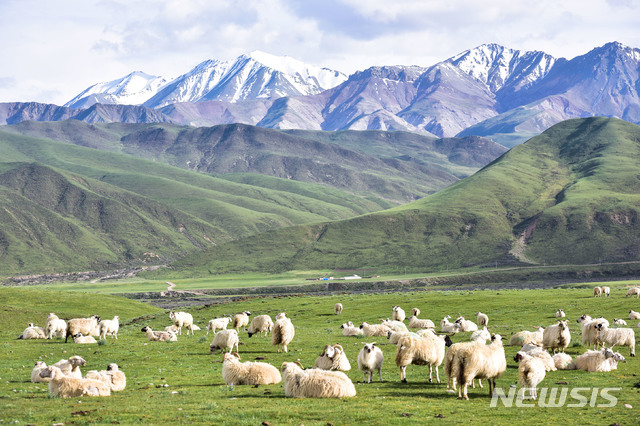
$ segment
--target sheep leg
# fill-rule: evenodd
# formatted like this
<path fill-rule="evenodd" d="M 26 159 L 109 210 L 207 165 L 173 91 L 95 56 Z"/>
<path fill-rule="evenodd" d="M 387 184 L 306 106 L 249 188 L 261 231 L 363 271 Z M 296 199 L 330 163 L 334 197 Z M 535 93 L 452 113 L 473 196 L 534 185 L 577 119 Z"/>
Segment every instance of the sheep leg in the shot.
<path fill-rule="evenodd" d="M 367 372 L 363 372 L 363 383 L 370 383 L 367 380 Z"/>
<path fill-rule="evenodd" d="M 381 369 L 378 370 L 378 371 L 380 379 L 380 382 L 383 382 L 381 371 Z"/>
<path fill-rule="evenodd" d="M 373 372 L 371 369 L 368 373 L 368 379 L 367 383 L 371 383 L 372 381 Z"/>
<path fill-rule="evenodd" d="M 407 383 L 406 376 L 406 371 L 405 373 L 406 367 L 407 366 L 403 366 L 401 367 L 400 368 L 400 374 L 401 382 L 406 383 Z"/>
<path fill-rule="evenodd" d="M 483 388 L 482 381 L 482 379 L 478 379 L 478 383 L 480 388 Z"/>
<path fill-rule="evenodd" d="M 431 383 L 433 382 L 432 377 L 433 373 L 433 369 L 431 364 L 429 364 L 429 382 Z"/>
<path fill-rule="evenodd" d="M 441 383 L 439 376 L 438 368 L 439 367 L 435 366 L 435 370 L 437 383 Z"/>

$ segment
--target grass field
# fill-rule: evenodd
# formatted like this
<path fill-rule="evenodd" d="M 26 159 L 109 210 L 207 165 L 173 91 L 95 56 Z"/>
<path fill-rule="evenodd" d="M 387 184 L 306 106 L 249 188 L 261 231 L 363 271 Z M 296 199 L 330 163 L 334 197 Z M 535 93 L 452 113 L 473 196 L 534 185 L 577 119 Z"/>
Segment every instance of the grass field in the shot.
<path fill-rule="evenodd" d="M 567 313 L 572 333 L 572 342 L 567 352 L 573 356 L 583 353 L 576 318 L 585 313 L 595 316 L 626 318 L 630 309 L 640 310 L 640 300 L 624 297 L 626 283 L 618 282 L 612 285 L 612 295 L 609 299 L 591 298 L 590 285 L 542 290 L 427 291 L 389 294 L 345 294 L 319 297 L 287 296 L 247 299 L 243 301 L 187 309 L 203 329 L 208 319 L 249 309 L 253 315 L 287 312 L 296 327 L 296 336 L 287 354 L 277 353 L 269 338 L 241 336 L 240 353 L 245 361 L 261 356 L 278 368 L 283 361 L 300 360 L 304 366 L 311 366 L 325 344 L 340 343 L 344 347 L 352 366 L 349 376 L 356 385 L 356 398 L 337 400 L 297 400 L 285 398 L 282 384 L 256 387 L 242 386 L 226 387 L 221 378 L 221 355 L 210 355 L 208 347 L 212 337 L 201 331 L 172 343 L 148 342 L 140 330 L 145 324 L 159 330 L 170 323 L 167 312 L 151 306 L 108 295 L 44 290 L 40 287 L 0 288 L 0 346 L 0 422 L 27 424 L 153 423 L 260 424 L 264 421 L 274 424 L 382 424 L 401 423 L 422 424 L 435 421 L 447 423 L 542 424 L 560 421 L 567 424 L 637 424 L 640 395 L 634 384 L 638 383 L 638 359 L 629 357 L 629 348 L 617 348 L 628 360 L 615 371 L 603 374 L 574 371 L 548 372 L 541 387 L 590 388 L 580 392 L 589 400 L 584 407 L 504 407 L 502 403 L 491 409 L 487 389 L 469 389 L 470 401 L 460 401 L 446 390 L 446 384 L 428 383 L 426 366 L 410 366 L 407 370 L 408 384 L 400 384 L 398 368 L 394 364 L 395 346 L 385 345 L 384 338 L 348 338 L 341 335 L 339 325 L 344 322 L 376 321 L 390 316 L 392 306 L 399 305 L 408 311 L 413 307 L 421 308 L 421 317 L 439 321 L 445 314 L 456 316 L 460 313 L 473 320 L 478 309 L 488 314 L 490 329 L 508 338 L 513 332 L 555 322 L 554 313 L 560 307 Z M 37 359 L 52 363 L 77 353 L 88 361 L 85 370 L 104 369 L 109 362 L 117 362 L 128 377 L 127 389 L 106 398 L 58 399 L 49 396 L 46 386 L 29 382 L 32 365 Z M 47 313 L 52 311 L 67 317 L 99 314 L 102 318 L 121 317 L 120 337 L 100 345 L 77 345 L 59 340 L 14 340 L 29 321 L 42 326 Z M 378 340 L 385 355 L 383 373 L 384 383 L 364 384 L 355 360 L 363 342 Z M 496 383 L 506 391 L 517 382 L 517 364 L 512 360 L 517 348 L 506 347 L 508 370 Z M 609 402 L 596 394 L 590 406 L 592 388 L 621 388 L 609 393 L 617 398 L 617 404 L 609 408 L 596 406 Z M 344 304 L 342 316 L 333 315 L 333 305 L 338 301 Z M 454 342 L 466 339 L 469 333 L 462 333 L 453 337 Z M 628 324 L 636 329 L 636 320 Z"/>

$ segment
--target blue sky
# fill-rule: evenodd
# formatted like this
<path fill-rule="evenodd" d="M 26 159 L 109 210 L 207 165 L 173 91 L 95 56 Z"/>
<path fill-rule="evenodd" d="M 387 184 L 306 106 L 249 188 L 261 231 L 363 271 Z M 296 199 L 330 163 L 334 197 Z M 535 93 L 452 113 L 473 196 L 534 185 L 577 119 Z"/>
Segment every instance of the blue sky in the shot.
<path fill-rule="evenodd" d="M 177 0 L 163 1 L 141 0 L 1 0 L 0 5 L 0 58 L 0 102 L 35 101 L 61 105 L 92 84 L 116 79 L 137 70 L 170 78 L 180 75 L 206 59 L 228 60 L 254 50 L 289 56 L 313 64 L 337 69 L 348 74 L 375 65 L 418 65 L 427 66 L 484 43 L 498 43 L 514 49 L 545 51 L 553 56 L 571 58 L 611 41 L 618 41 L 631 47 L 640 47 L 640 0 L 486 0 Z"/>

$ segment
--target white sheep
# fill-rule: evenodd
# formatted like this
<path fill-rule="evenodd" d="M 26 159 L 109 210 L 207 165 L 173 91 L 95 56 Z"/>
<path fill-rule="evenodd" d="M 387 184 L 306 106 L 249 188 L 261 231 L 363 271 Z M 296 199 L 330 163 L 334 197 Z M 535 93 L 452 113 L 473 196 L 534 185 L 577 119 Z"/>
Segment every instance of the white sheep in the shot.
<path fill-rule="evenodd" d="M 593 295 L 594 297 L 598 297 L 601 296 L 602 292 L 602 288 L 599 286 L 597 286 L 593 288 Z"/>
<path fill-rule="evenodd" d="M 511 346 L 521 346 L 528 343 L 531 343 L 542 346 L 544 329 L 545 328 L 538 326 L 535 332 L 525 330 L 518 332 L 511 336 L 509 344 Z"/>
<path fill-rule="evenodd" d="M 46 382 L 50 382 L 50 377 L 44 378 L 40 376 L 40 372 L 44 370 L 47 366 L 45 362 L 43 361 L 36 361 L 34 365 L 34 367 L 31 374 L 31 382 L 35 383 Z"/>
<path fill-rule="evenodd" d="M 287 348 L 293 339 L 295 335 L 295 328 L 292 323 L 290 319 L 284 316 L 278 319 L 277 319 L 274 325 L 272 336 L 272 345 L 277 346 L 278 348 L 278 352 L 280 352 L 280 347 L 281 345 L 284 352 L 288 352 Z"/>
<path fill-rule="evenodd" d="M 377 347 L 375 342 L 373 343 L 365 343 L 358 355 L 357 360 L 359 370 L 363 372 L 363 382 L 371 383 L 374 370 L 377 371 L 381 382 L 383 382 L 381 371 L 384 360 L 384 355 L 381 349 Z"/>
<path fill-rule="evenodd" d="M 485 334 L 486 327 L 480 332 L 476 332 L 472 333 L 470 341 L 466 342 L 459 342 L 450 346 L 445 355 L 444 368 L 444 372 L 448 379 L 447 384 L 447 389 L 451 389 L 456 390 L 456 377 L 452 376 L 453 363 L 457 352 L 463 348 L 476 344 L 485 345 L 487 340 L 491 338 L 490 333 Z M 475 388 L 475 381 L 472 379 L 472 387 Z M 482 383 L 480 378 L 479 385 L 482 389 Z"/>
<path fill-rule="evenodd" d="M 206 326 L 207 332 L 207 336 L 209 333 L 209 331 L 211 331 L 215 334 L 217 329 L 218 330 L 222 330 L 226 329 L 228 325 L 231 321 L 232 319 L 229 317 L 219 317 L 221 318 L 212 319 L 209 321 L 207 327 Z"/>
<path fill-rule="evenodd" d="M 79 344 L 92 344 L 97 343 L 96 339 L 92 336 L 83 336 L 82 333 L 76 333 L 73 337 L 74 343 Z"/>
<path fill-rule="evenodd" d="M 481 339 L 485 341 L 490 339 L 491 338 L 491 334 L 485 325 L 482 329 L 474 331 L 471 335 L 470 338 L 471 341 L 475 341 Z"/>
<path fill-rule="evenodd" d="M 629 319 L 632 320 L 636 320 L 640 319 L 640 313 L 633 310 L 630 310 L 629 313 Z"/>
<path fill-rule="evenodd" d="M 414 316 L 419 317 L 420 313 L 421 312 L 419 308 L 412 308 L 411 311 L 411 316 Z"/>
<path fill-rule="evenodd" d="M 101 321 L 99 325 L 100 335 L 100 339 L 106 339 L 106 335 L 110 335 L 117 340 L 118 339 L 117 335 L 119 330 L 119 316 L 114 316 L 113 320 L 105 320 Z"/>
<path fill-rule="evenodd" d="M 616 325 L 627 325 L 627 322 L 623 319 L 618 319 L 614 318 L 613 323 Z"/>
<path fill-rule="evenodd" d="M 575 358 L 576 369 L 592 372 L 602 372 L 611 371 L 611 364 L 608 360 L 614 357 L 614 353 L 610 348 L 605 348 L 599 351 L 589 350 Z"/>
<path fill-rule="evenodd" d="M 177 336 L 175 333 L 168 331 L 153 331 L 150 326 L 146 326 L 141 329 L 141 331 L 146 333 L 146 336 L 149 341 L 177 341 Z"/>
<path fill-rule="evenodd" d="M 543 333 L 543 345 L 545 349 L 552 349 L 554 353 L 557 351 L 564 352 L 569 345 L 571 340 L 571 336 L 567 320 L 560 321 L 556 324 L 546 327 Z"/>
<path fill-rule="evenodd" d="M 490 345 L 470 345 L 459 350 L 456 354 L 452 363 L 452 374 L 459 383 L 459 397 L 468 400 L 467 388 L 474 378 L 485 379 L 489 382 L 489 395 L 493 397 L 493 392 L 495 388 L 495 380 L 503 374 L 506 370 L 506 359 L 501 335 L 497 334 L 492 336 Z"/>
<path fill-rule="evenodd" d="M 407 332 L 408 330 L 407 326 L 402 322 L 401 321 L 384 319 L 386 320 L 382 320 L 381 324 L 385 325 L 394 331 L 400 331 Z"/>
<path fill-rule="evenodd" d="M 334 306 L 334 313 L 337 315 L 341 314 L 343 310 L 343 305 L 340 303 L 336 303 Z"/>
<path fill-rule="evenodd" d="M 119 365 L 112 363 L 107 366 L 107 370 L 98 371 L 96 370 L 91 370 L 85 375 L 85 379 L 101 380 L 109 386 L 111 391 L 121 391 L 125 389 L 126 385 L 126 376 L 123 371 L 119 370 Z"/>
<path fill-rule="evenodd" d="M 597 349 L 599 343 L 597 338 L 598 334 L 598 330 L 595 328 L 599 324 L 606 324 L 606 326 L 609 326 L 609 322 L 603 317 L 592 319 L 589 315 L 585 314 L 578 318 L 576 322 L 581 323 L 582 337 L 582 345 L 588 348 L 592 346 Z"/>
<path fill-rule="evenodd" d="M 46 322 L 45 328 L 47 339 L 50 339 L 56 336 L 59 336 L 65 338 L 67 329 L 67 323 L 65 320 L 61 319 L 53 313 L 49 313 Z"/>
<path fill-rule="evenodd" d="M 54 364 L 53 366 L 59 369 L 65 375 L 69 377 L 82 378 L 82 374 L 80 368 L 81 367 L 86 365 L 86 361 L 81 357 L 76 355 L 77 356 L 72 356 L 67 359 L 63 359 Z"/>
<path fill-rule="evenodd" d="M 223 330 L 215 334 L 212 342 L 210 345 L 210 353 L 215 353 L 218 349 L 221 353 L 225 351 L 232 352 L 234 345 L 236 349 L 235 352 L 239 352 L 238 348 L 239 344 L 239 339 L 238 332 L 234 329 L 230 329 L 226 330 Z"/>
<path fill-rule="evenodd" d="M 470 320 L 467 320 L 463 317 L 461 316 L 457 318 L 455 322 L 460 325 L 461 329 L 461 331 L 465 332 L 470 331 L 474 331 L 478 330 L 478 326 Z"/>
<path fill-rule="evenodd" d="M 395 321 L 404 321 L 406 317 L 405 311 L 399 306 L 394 306 L 392 310 L 392 319 Z"/>
<path fill-rule="evenodd" d="M 87 379 L 65 376 L 60 369 L 54 366 L 50 366 L 40 372 L 40 376 L 44 378 L 46 377 L 50 378 L 49 387 L 50 395 L 64 398 L 88 396 L 110 396 L 110 386 L 99 380 Z"/>
<path fill-rule="evenodd" d="M 45 330 L 40 327 L 34 326 L 34 323 L 29 323 L 28 326 L 18 338 L 19 339 L 45 339 L 46 337 Z"/>
<path fill-rule="evenodd" d="M 389 330 L 387 333 L 387 338 L 389 341 L 388 343 L 393 345 L 397 345 L 397 344 L 400 339 L 401 338 L 405 336 L 411 336 L 418 337 L 421 335 L 416 332 L 412 332 L 398 331 Z M 430 330 L 428 329 L 421 329 L 420 332 L 430 332 Z"/>
<path fill-rule="evenodd" d="M 544 380 L 546 373 L 546 369 L 542 360 L 536 356 L 532 356 L 524 352 L 518 352 L 515 357 L 516 361 L 520 361 L 519 370 L 519 381 L 522 388 L 522 396 L 524 400 L 526 390 L 528 390 L 529 394 L 532 399 L 537 399 L 537 386 Z"/>
<path fill-rule="evenodd" d="M 348 322 L 341 325 L 342 333 L 343 336 L 364 336 L 364 334 L 363 330 L 358 327 L 354 327 L 356 326 L 350 321 L 348 321 Z"/>
<path fill-rule="evenodd" d="M 435 369 L 437 382 L 440 383 L 438 368 L 444 360 L 445 354 L 445 346 L 451 346 L 451 341 L 448 335 L 438 335 L 433 332 L 426 333 L 419 337 L 407 336 L 401 338 L 398 343 L 395 360 L 396 365 L 400 368 L 400 377 L 402 382 L 406 384 L 406 367 L 411 364 L 418 365 L 429 365 L 429 382 L 433 382 L 433 370 Z"/>
<path fill-rule="evenodd" d="M 67 326 L 65 338 L 65 344 L 69 336 L 74 336 L 79 333 L 88 336 L 99 335 L 99 326 L 100 318 L 98 315 L 94 315 L 88 318 L 77 318 L 71 319 L 67 321 Z"/>
<path fill-rule="evenodd" d="M 311 369 L 303 370 L 299 364 L 291 362 L 282 364 L 281 371 L 283 376 L 285 396 L 297 398 L 333 398 L 352 397 L 356 395 L 356 391 L 352 382 L 345 373 L 337 371 L 329 371 L 317 369 Z"/>
<path fill-rule="evenodd" d="M 563 352 L 555 353 L 552 358 L 555 366 L 557 370 L 576 370 L 576 365 L 571 356 Z"/>
<path fill-rule="evenodd" d="M 489 320 L 487 315 L 481 312 L 478 312 L 476 313 L 477 317 L 477 322 L 478 326 L 487 326 Z"/>
<path fill-rule="evenodd" d="M 413 315 L 409 317 L 408 322 L 408 326 L 409 328 L 418 329 L 428 329 L 426 328 L 434 329 L 435 325 L 432 320 L 428 319 L 420 319 L 418 318 L 414 315 Z"/>
<path fill-rule="evenodd" d="M 600 323 L 595 326 L 598 331 L 597 338 L 598 342 L 609 346 L 612 351 L 614 347 L 619 345 L 624 346 L 628 346 L 630 349 L 630 356 L 635 357 L 635 331 L 631 328 L 610 328 L 603 323 Z"/>
<path fill-rule="evenodd" d="M 447 333 L 451 334 L 453 333 L 457 333 L 461 331 L 461 327 L 460 324 L 456 323 L 451 323 L 449 320 L 450 316 L 447 316 L 442 319 L 440 324 L 441 326 L 441 330 L 443 333 Z"/>
<path fill-rule="evenodd" d="M 351 366 L 342 346 L 338 344 L 326 345 L 320 355 L 316 360 L 314 367 L 325 370 L 340 371 L 350 371 Z"/>
<path fill-rule="evenodd" d="M 601 292 L 603 296 L 609 297 L 610 295 L 610 287 L 606 286 L 602 286 L 601 288 Z"/>
<path fill-rule="evenodd" d="M 360 328 L 363 332 L 366 337 L 382 336 L 386 336 L 388 331 L 392 329 L 384 324 L 369 324 L 368 322 L 364 322 L 360 324 Z"/>
<path fill-rule="evenodd" d="M 640 287 L 633 287 L 628 290 L 625 296 L 626 297 L 631 296 L 635 296 L 638 298 L 640 298 Z"/>
<path fill-rule="evenodd" d="M 267 363 L 259 362 L 240 362 L 240 357 L 238 353 L 225 353 L 223 358 L 222 375 L 225 384 L 229 386 L 234 385 L 263 385 L 276 384 L 282 381 L 281 375 L 277 368 Z"/>
<path fill-rule="evenodd" d="M 617 369 L 617 364 L 620 362 L 626 362 L 625 358 L 619 352 L 615 352 L 613 357 L 606 360 L 609 364 L 609 371 L 612 371 Z"/>
<path fill-rule="evenodd" d="M 170 318 L 178 328 L 178 335 L 181 335 L 181 330 L 184 326 L 187 330 L 187 336 L 190 330 L 192 335 L 194 334 L 193 323 L 193 316 L 189 313 L 184 312 L 180 311 L 178 312 L 174 311 L 170 311 Z"/>
<path fill-rule="evenodd" d="M 178 331 L 178 327 L 175 325 L 169 325 L 171 326 L 166 326 L 164 329 L 165 332 L 170 332 L 177 335 Z"/>
<path fill-rule="evenodd" d="M 249 323 L 249 317 L 252 313 L 249 311 L 245 311 L 234 315 L 232 324 L 232 328 L 236 330 L 237 332 L 240 328 L 244 327 L 247 327 Z"/>
<path fill-rule="evenodd" d="M 554 360 L 548 351 L 538 346 L 529 344 L 523 346 L 519 352 L 525 353 L 528 355 L 533 356 L 541 360 L 545 367 L 546 371 L 557 371 Z M 519 361 L 519 359 L 514 358 L 515 361 Z"/>
<path fill-rule="evenodd" d="M 268 315 L 260 315 L 253 318 L 248 328 L 248 336 L 249 338 L 256 333 L 260 333 L 261 337 L 264 333 L 265 336 L 272 331 L 274 324 L 270 316 Z"/>
<path fill-rule="evenodd" d="M 555 317 L 558 318 L 565 318 L 566 314 L 565 313 L 562 309 L 558 309 L 555 314 Z"/>

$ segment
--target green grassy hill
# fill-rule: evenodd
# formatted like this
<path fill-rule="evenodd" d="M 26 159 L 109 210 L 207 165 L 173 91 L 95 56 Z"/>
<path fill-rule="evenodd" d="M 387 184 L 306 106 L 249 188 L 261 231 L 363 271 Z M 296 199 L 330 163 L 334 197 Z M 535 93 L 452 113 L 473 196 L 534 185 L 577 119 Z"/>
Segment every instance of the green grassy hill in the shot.
<path fill-rule="evenodd" d="M 173 265 L 180 273 L 203 274 L 227 271 L 314 269 L 340 268 L 344 269 L 373 268 L 379 271 L 424 271 L 473 265 L 532 263 L 560 264 L 567 263 L 577 264 L 613 261 L 638 260 L 640 256 L 640 229 L 637 222 L 640 209 L 640 127 L 617 119 L 589 118 L 563 122 L 509 152 L 477 173 L 429 197 L 395 208 L 342 221 L 269 232 L 230 243 L 186 258 Z"/>

